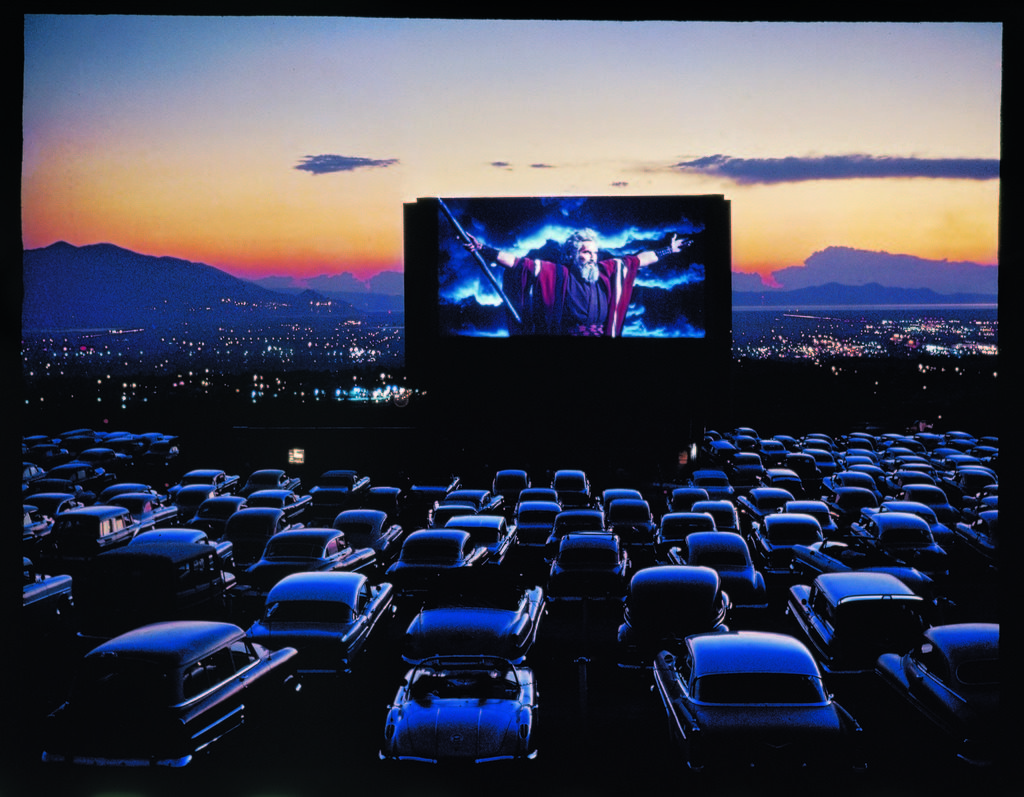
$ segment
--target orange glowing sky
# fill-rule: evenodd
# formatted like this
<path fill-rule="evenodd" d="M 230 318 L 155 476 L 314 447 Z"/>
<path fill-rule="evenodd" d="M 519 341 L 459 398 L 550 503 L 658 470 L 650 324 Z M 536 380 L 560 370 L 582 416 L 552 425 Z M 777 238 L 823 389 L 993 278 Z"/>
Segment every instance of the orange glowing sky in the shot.
<path fill-rule="evenodd" d="M 424 196 L 610 194 L 723 194 L 731 200 L 734 271 L 766 273 L 801 263 L 814 252 L 833 245 L 995 265 L 998 245 L 1002 25 L 995 23 L 729 23 L 453 20 L 281 17 L 32 16 L 26 17 L 22 229 L 26 250 L 63 240 L 76 245 L 109 242 L 140 252 L 207 263 L 241 277 L 351 273 L 364 280 L 381 271 L 403 269 L 402 205 Z"/>

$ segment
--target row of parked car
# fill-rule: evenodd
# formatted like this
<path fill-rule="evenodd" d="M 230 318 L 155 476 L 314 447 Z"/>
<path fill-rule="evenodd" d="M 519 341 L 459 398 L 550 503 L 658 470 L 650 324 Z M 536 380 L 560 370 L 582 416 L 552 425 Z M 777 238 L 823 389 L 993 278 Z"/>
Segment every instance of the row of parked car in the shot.
<path fill-rule="evenodd" d="M 218 467 L 187 470 L 167 490 L 113 476 L 61 493 L 26 460 L 23 482 L 25 609 L 37 634 L 73 636 L 79 673 L 69 697 L 48 718 L 42 749 L 45 762 L 183 766 L 230 732 L 282 707 L 309 679 L 355 679 L 378 652 L 406 670 L 383 719 L 380 758 L 436 762 L 528 760 L 538 755 L 538 651 L 559 650 L 558 634 L 546 640 L 540 626 L 598 616 L 607 622 L 599 651 L 649 683 L 660 699 L 672 738 L 692 770 L 743 763 L 863 769 L 867 764 L 861 723 L 833 696 L 834 678 L 859 677 L 881 682 L 963 762 L 992 763 L 997 726 L 999 626 L 992 608 L 971 603 L 976 586 L 997 576 L 998 441 L 960 433 L 761 436 L 751 429 L 706 433 L 696 467 L 672 481 L 595 488 L 586 469 L 558 469 L 533 477 L 525 468 L 380 486 L 356 470 L 327 470 L 308 488 L 282 468 L 258 469 L 244 479 Z"/>

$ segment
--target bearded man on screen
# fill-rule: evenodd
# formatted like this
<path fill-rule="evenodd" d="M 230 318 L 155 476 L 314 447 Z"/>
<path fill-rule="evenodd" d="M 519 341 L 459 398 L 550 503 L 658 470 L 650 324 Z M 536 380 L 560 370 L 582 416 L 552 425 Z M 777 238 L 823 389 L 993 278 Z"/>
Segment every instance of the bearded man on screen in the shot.
<path fill-rule="evenodd" d="M 598 236 L 592 229 L 582 229 L 572 233 L 563 245 L 560 262 L 523 257 L 482 245 L 473 236 L 466 246 L 470 251 L 479 251 L 486 261 L 504 267 L 503 288 L 509 300 L 521 315 L 523 324 L 512 331 L 516 334 L 574 335 L 620 337 L 638 271 L 658 261 L 661 257 L 681 251 L 690 241 L 673 234 L 669 246 L 656 251 L 648 250 L 637 254 L 598 260 Z"/>

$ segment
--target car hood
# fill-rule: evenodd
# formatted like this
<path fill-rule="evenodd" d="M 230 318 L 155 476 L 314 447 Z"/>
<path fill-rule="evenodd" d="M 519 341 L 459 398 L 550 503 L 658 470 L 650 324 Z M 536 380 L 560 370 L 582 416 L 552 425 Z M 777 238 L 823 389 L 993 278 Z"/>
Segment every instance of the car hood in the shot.
<path fill-rule="evenodd" d="M 397 755 L 420 757 L 435 761 L 458 759 L 474 760 L 515 754 L 517 727 L 518 705 L 507 701 L 445 700 L 422 706 L 414 704 L 404 714 L 395 735 Z"/>

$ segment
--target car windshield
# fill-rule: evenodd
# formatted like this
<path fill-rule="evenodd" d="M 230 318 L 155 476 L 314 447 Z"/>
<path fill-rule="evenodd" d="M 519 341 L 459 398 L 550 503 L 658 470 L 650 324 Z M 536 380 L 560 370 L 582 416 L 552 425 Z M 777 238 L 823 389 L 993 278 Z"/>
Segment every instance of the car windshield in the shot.
<path fill-rule="evenodd" d="M 267 622 L 282 623 L 292 622 L 301 623 L 345 624 L 353 621 L 353 609 L 346 604 L 340 602 L 321 600 L 288 600 L 274 603 L 268 609 L 266 613 Z"/>
<path fill-rule="evenodd" d="M 424 669 L 414 673 L 411 688 L 412 697 L 419 702 L 429 702 L 436 699 L 470 699 L 483 700 L 515 697 L 519 691 L 519 685 L 514 671 L 510 668 L 503 670 L 498 668 L 482 669 L 463 669 Z"/>
<path fill-rule="evenodd" d="M 875 640 L 896 639 L 901 640 L 913 637 L 924 630 L 926 623 L 921 611 L 923 602 L 913 597 L 887 596 L 862 598 L 842 601 L 837 608 L 835 625 L 848 640 L 854 639 Z"/>
<path fill-rule="evenodd" d="M 446 540 L 440 541 L 419 541 L 414 545 L 406 545 L 401 552 L 401 559 L 406 562 L 453 563 L 459 561 L 460 555 L 458 547 L 454 546 Z"/>
<path fill-rule="evenodd" d="M 706 675 L 696 678 L 693 691 L 695 700 L 705 703 L 758 705 L 771 704 L 819 704 L 828 702 L 820 677 L 801 674 L 761 672 L 755 673 L 723 673 Z"/>

